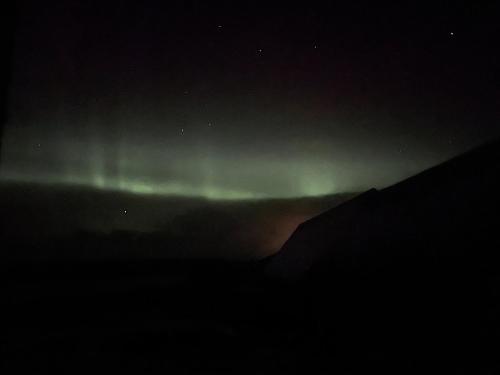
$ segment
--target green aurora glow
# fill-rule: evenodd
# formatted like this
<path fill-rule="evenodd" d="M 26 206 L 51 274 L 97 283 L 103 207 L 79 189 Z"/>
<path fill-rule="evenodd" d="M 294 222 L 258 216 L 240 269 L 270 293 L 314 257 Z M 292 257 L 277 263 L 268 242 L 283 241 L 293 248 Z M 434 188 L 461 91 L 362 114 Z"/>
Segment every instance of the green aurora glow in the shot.
<path fill-rule="evenodd" d="M 38 143 L 31 150 L 27 146 L 20 154 L 18 142 L 12 142 L 11 148 L 7 136 L 4 148 L 4 163 L 1 176 L 3 180 L 84 186 L 106 190 L 116 190 L 142 194 L 175 195 L 213 199 L 229 199 L 233 200 L 248 199 L 283 198 L 309 196 L 318 196 L 336 192 L 334 171 L 329 164 L 300 160 L 263 160 L 257 156 L 253 158 L 237 158 L 201 155 L 187 156 L 179 160 L 166 151 L 164 156 L 148 148 L 131 155 L 116 153 L 116 160 L 105 160 L 110 157 L 104 147 L 89 143 L 51 145 L 46 153 Z M 164 165 L 158 161 L 169 160 Z M 94 150 L 89 154 L 86 149 Z"/>
<path fill-rule="evenodd" d="M 0 172 L 0 180 L 85 186 L 145 194 L 197 196 L 213 199 L 287 198 L 341 193 L 386 186 L 475 146 L 499 133 L 495 117 L 499 110 L 491 93 L 498 91 L 492 76 L 475 73 L 497 71 L 494 59 L 479 59 L 474 52 L 462 68 L 463 54 L 455 55 L 449 49 L 463 42 L 459 32 L 451 40 L 448 32 L 436 31 L 434 45 L 416 27 L 411 35 L 391 33 L 391 39 L 371 23 L 378 19 L 369 15 L 365 23 L 353 23 L 339 12 L 315 12 L 322 22 L 305 16 L 304 8 L 282 7 L 255 13 L 253 5 L 240 13 L 232 5 L 222 12 L 202 1 L 195 7 L 165 4 L 150 8 L 139 2 L 118 7 L 107 3 L 98 4 L 76 1 L 65 1 L 56 6 L 38 2 L 23 3 L 17 19 L 7 106 L 7 120 L 3 127 Z M 457 72 L 471 72 L 461 82 Z M 478 32 L 483 42 L 490 33 Z"/>

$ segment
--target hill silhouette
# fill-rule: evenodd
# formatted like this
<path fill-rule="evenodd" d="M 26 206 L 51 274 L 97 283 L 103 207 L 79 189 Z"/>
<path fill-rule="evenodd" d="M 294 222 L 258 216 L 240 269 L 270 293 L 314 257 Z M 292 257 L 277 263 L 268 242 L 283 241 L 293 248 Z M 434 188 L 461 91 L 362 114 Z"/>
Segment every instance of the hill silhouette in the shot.
<path fill-rule="evenodd" d="M 441 369 L 448 372 L 451 368 L 478 372 L 482 365 L 494 363 L 500 329 L 500 288 L 500 238 L 498 234 L 498 215 L 500 211 L 500 142 L 496 141 L 475 149 L 399 183 L 379 191 L 372 189 L 300 225 L 278 253 L 269 262 L 266 269 L 268 274 L 279 279 L 306 284 L 314 317 L 325 340 L 317 349 L 331 347 L 324 342 L 329 342 L 346 362 L 353 361 L 360 363 L 360 354 L 368 362 L 408 364 L 412 363 Z"/>
<path fill-rule="evenodd" d="M 266 256 L 278 250 L 298 223 L 350 198 L 353 194 L 337 194 L 319 197 L 284 199 L 236 200 L 210 200 L 198 197 L 141 195 L 118 191 L 109 191 L 83 187 L 1 182 L 0 187 L 0 205 L 2 209 L 0 217 L 0 233 L 4 242 L 4 249 L 0 254 L 0 258 L 21 260 L 32 258 L 60 259 L 105 258 L 113 259 L 188 258 L 217 258 L 250 259 Z"/>
<path fill-rule="evenodd" d="M 375 256 L 380 263 L 382 257 L 430 256 L 439 258 L 460 255 L 484 259 L 495 256 L 492 245 L 499 242 L 494 229 L 499 208 L 500 168 L 497 162 L 500 158 L 500 142 L 494 142 L 471 151 L 392 186 L 381 190 L 372 189 L 301 224 L 274 258 L 269 268 L 270 272 L 288 278 L 299 277 L 320 260 L 331 259 L 343 264 L 359 262 Z"/>

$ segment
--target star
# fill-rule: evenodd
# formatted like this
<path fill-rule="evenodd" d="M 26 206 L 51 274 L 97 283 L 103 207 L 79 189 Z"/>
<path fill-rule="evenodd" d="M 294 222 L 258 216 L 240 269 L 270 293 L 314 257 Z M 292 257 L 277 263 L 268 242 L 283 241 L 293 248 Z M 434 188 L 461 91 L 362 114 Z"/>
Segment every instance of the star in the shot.
<path fill-rule="evenodd" d="M 181 128 L 181 135 L 185 134 L 184 133 L 184 128 Z"/>
<path fill-rule="evenodd" d="M 454 32 L 450 32 L 450 36 L 454 36 Z"/>
<path fill-rule="evenodd" d="M 258 53 L 262 53 L 263 50 L 262 49 L 258 49 L 257 51 Z"/>
<path fill-rule="evenodd" d="M 126 213 L 127 215 L 127 210 L 126 209 L 123 211 L 125 215 Z"/>

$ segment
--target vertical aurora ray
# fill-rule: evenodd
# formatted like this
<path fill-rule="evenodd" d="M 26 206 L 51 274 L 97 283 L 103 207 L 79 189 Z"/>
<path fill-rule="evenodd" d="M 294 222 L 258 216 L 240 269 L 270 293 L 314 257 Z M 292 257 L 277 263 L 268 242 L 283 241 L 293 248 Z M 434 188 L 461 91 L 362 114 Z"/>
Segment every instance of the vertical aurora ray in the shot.
<path fill-rule="evenodd" d="M 499 135 L 495 58 L 490 57 L 493 33 L 476 27 L 466 33 L 442 34 L 442 27 L 429 26 L 439 43 L 429 44 L 428 35 L 414 28 L 404 37 L 386 35 L 376 22 L 380 18 L 355 12 L 364 22 L 356 22 L 339 12 L 312 12 L 331 16 L 336 22 L 315 22 L 301 9 L 268 7 L 261 13 L 256 7 L 236 15 L 233 8 L 210 7 L 218 18 L 234 19 L 227 26 L 216 23 L 199 9 L 170 12 L 168 2 L 147 7 L 126 2 L 120 7 L 100 3 L 98 13 L 92 3 L 68 0 L 55 6 L 41 2 L 24 2 L 17 21 L 8 106 L 9 119 L 4 126 L 0 179 L 55 184 L 81 185 L 102 189 L 130 191 L 142 194 L 185 195 L 221 199 L 316 196 L 388 185 L 449 158 Z M 469 35 L 485 54 L 456 54 L 468 45 L 462 35 Z M 266 20 L 249 29 L 249 18 Z M 274 13 L 282 15 L 278 33 Z M 407 29 L 406 18 L 394 26 Z M 318 35 L 323 35 L 326 43 L 317 42 Z M 298 20 L 306 26 L 297 30 Z M 381 46 L 380 40 L 394 41 Z"/>
<path fill-rule="evenodd" d="M 336 159 L 312 142 L 310 148 L 306 140 L 302 142 L 304 151 L 295 147 L 291 152 L 285 151 L 276 155 L 264 144 L 254 151 L 229 147 L 213 136 L 202 132 L 197 136 L 179 141 L 179 137 L 169 137 L 159 132 L 140 138 L 132 131 L 122 131 L 115 136 L 108 130 L 103 130 L 103 120 L 96 115 L 81 134 L 68 131 L 45 134 L 46 141 L 42 141 L 40 147 L 36 147 L 39 137 L 32 127 L 11 126 L 4 139 L 4 161 L 0 179 L 42 183 L 87 186 L 98 189 L 127 191 L 139 194 L 148 194 L 196 196 L 212 199 L 238 199 L 283 198 L 315 196 L 355 190 L 361 182 L 372 179 L 378 164 L 372 161 L 372 174 L 364 174 L 366 166 L 357 161 Z M 388 163 L 379 163 L 378 171 L 383 169 Z M 244 146 L 244 139 L 237 142 Z"/>

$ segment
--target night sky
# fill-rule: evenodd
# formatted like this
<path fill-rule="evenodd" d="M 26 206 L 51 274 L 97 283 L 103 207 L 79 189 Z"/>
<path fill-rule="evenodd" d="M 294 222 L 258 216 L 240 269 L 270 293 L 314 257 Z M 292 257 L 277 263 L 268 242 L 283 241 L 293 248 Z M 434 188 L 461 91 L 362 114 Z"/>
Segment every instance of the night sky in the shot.
<path fill-rule="evenodd" d="M 379 2 L 326 2 L 280 3 L 189 1 L 111 1 L 17 1 L 7 117 L 3 130 L 1 176 L 4 180 L 81 185 L 111 190 L 229 199 L 314 196 L 386 186 L 500 135 L 499 54 L 499 2 L 434 2 L 426 7 L 420 2 L 385 5 Z"/>

